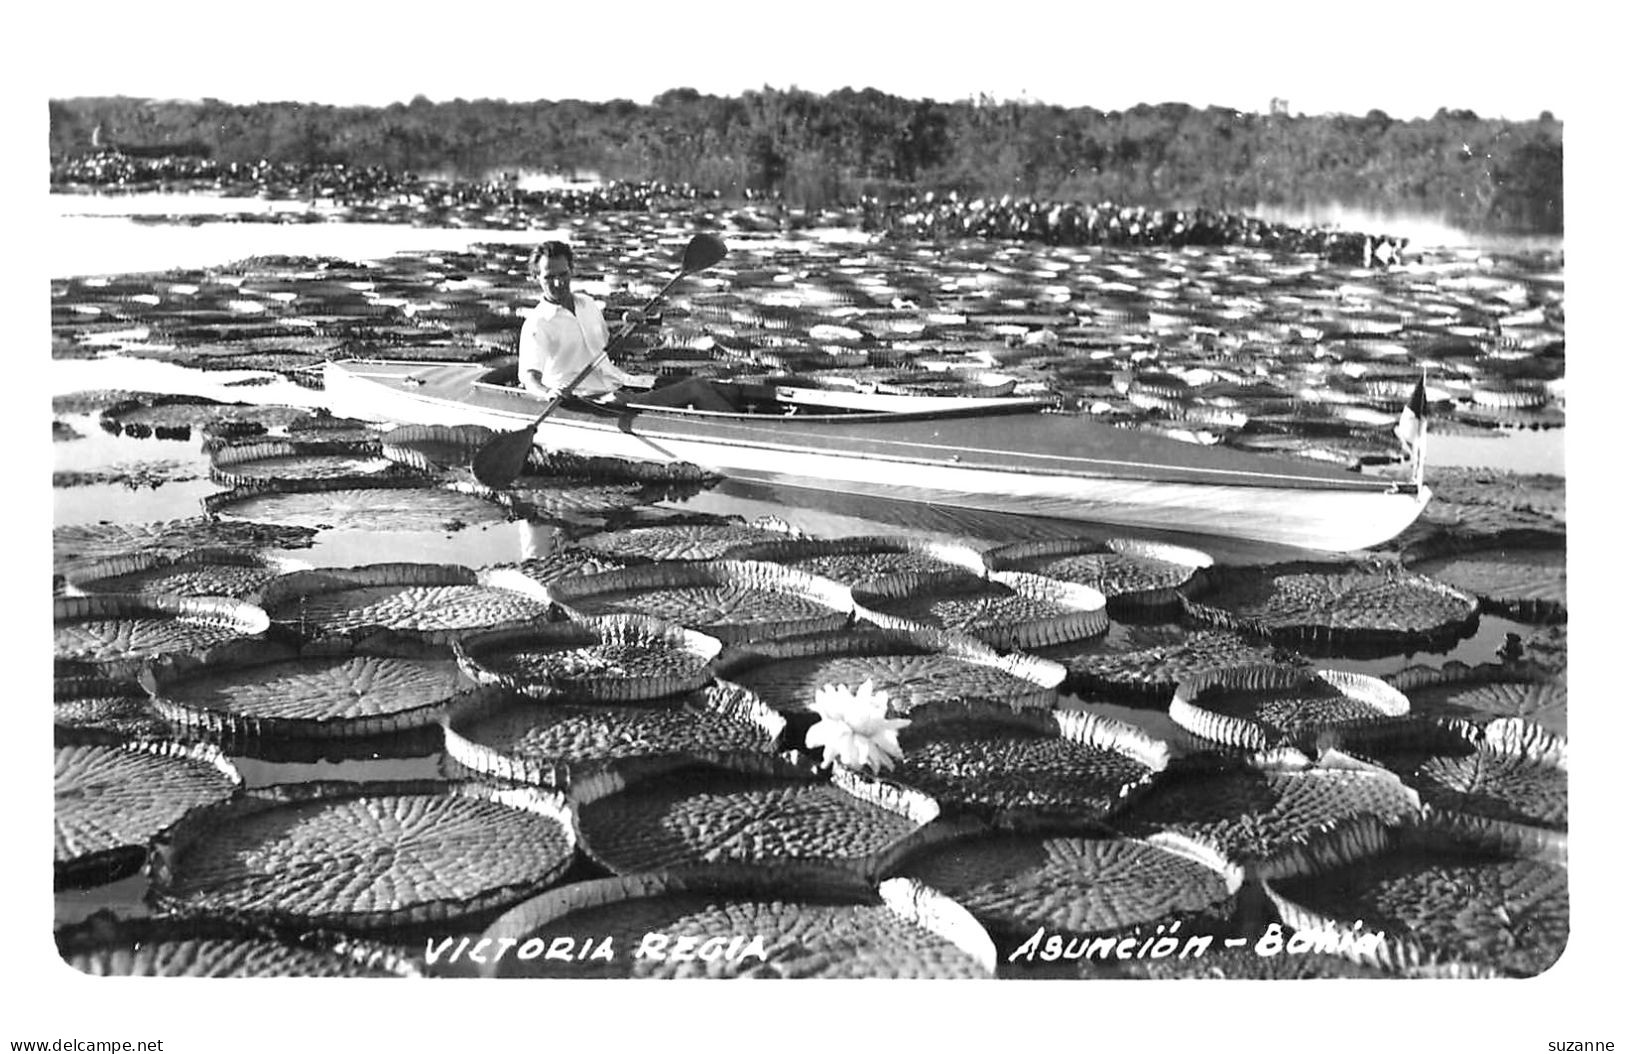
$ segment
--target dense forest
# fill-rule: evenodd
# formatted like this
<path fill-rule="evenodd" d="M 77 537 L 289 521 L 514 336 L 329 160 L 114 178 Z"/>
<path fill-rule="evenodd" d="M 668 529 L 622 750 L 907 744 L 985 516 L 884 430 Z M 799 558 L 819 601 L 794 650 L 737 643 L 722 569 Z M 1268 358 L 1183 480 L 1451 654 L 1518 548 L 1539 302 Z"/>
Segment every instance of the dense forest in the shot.
<path fill-rule="evenodd" d="M 1283 103 L 1267 115 L 1170 103 L 1112 111 L 982 99 L 950 102 L 905 99 L 869 89 L 816 93 L 768 88 L 723 98 L 680 87 L 641 105 L 628 101 L 414 101 L 380 108 L 308 104 L 84 98 L 50 102 L 50 150 L 53 164 L 104 148 L 206 157 L 218 162 L 276 161 L 370 166 L 468 179 L 490 179 L 514 171 L 590 173 L 605 179 L 683 183 L 733 196 L 776 195 L 795 205 L 815 206 L 928 192 L 1125 203 L 1153 208 L 1312 209 L 1327 205 L 1429 215 L 1467 230 L 1551 234 L 1563 232 L 1562 123 L 1546 113 L 1534 121 L 1486 120 L 1469 111 L 1441 109 L 1429 119 L 1401 121 L 1375 110 L 1363 115 L 1291 115 Z"/>

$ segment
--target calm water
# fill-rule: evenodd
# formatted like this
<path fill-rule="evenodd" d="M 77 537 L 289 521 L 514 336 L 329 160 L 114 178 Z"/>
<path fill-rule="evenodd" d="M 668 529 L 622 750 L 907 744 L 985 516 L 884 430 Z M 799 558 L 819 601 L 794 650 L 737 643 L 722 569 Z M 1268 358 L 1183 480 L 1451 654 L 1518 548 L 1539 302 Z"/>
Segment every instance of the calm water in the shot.
<path fill-rule="evenodd" d="M 521 232 L 324 222 L 311 224 L 209 223 L 170 226 L 133 223 L 124 216 L 140 213 L 206 213 L 217 208 L 303 211 L 307 206 L 188 196 L 56 200 L 46 258 L 51 277 L 156 271 L 179 267 L 199 268 L 266 254 L 328 256 L 351 260 L 379 259 L 407 250 L 459 250 L 478 242 L 532 242 L 569 233 L 539 229 Z M 895 533 L 987 543 L 1079 531 L 1076 526 L 730 482 L 680 504 L 689 511 L 780 519 L 817 536 Z M 91 415 L 67 419 L 86 438 L 52 444 L 56 471 L 87 471 L 125 464 L 170 462 L 176 476 L 196 475 L 154 488 L 102 484 L 54 490 L 52 513 L 55 524 L 158 521 L 199 515 L 201 498 L 220 489 L 207 479 L 208 462 L 199 440 L 136 439 L 106 434 Z M 324 567 L 387 561 L 447 562 L 473 567 L 539 556 L 558 540 L 555 528 L 520 522 L 474 526 L 451 532 L 322 531 L 314 547 L 284 554 Z M 44 375 L 49 395 L 108 388 L 172 392 L 257 403 L 321 406 L 323 395 L 283 380 L 241 388 L 229 382 L 270 375 L 195 371 L 152 360 L 54 360 Z M 1429 446 L 1429 464 L 1484 466 L 1526 472 L 1565 473 L 1564 431 L 1557 429 L 1483 436 L 1433 436 Z M 438 774 L 438 753 L 421 751 L 320 760 L 236 759 L 249 786 L 322 778 L 411 778 Z M 1489 661 L 1514 624 L 1485 617 L 1477 634 L 1444 654 L 1396 655 L 1375 661 L 1325 661 L 1325 666 L 1379 674 L 1417 663 Z M 140 877 L 109 886 L 57 895 L 58 918 L 69 921 L 107 904 L 136 911 L 143 887 Z M 1209 539 L 1206 547 L 1221 561 L 1250 562 L 1273 554 L 1245 543 Z M 1165 737 L 1171 729 L 1165 713 L 1113 706 L 1106 711 Z M 857 232 L 831 232 L 829 239 L 863 240 Z M 1099 528 L 1101 537 L 1125 533 L 1121 528 Z"/>
<path fill-rule="evenodd" d="M 525 232 L 339 222 L 297 223 L 208 221 L 167 224 L 133 222 L 130 217 L 177 216 L 194 218 L 239 213 L 261 216 L 335 216 L 333 205 L 223 197 L 204 194 L 142 194 L 118 196 L 52 195 L 42 262 L 51 277 L 135 273 L 214 266 L 256 255 L 330 256 L 353 261 L 381 259 L 406 250 L 458 250 L 476 241 L 495 243 L 532 242 L 568 234 L 565 230 Z"/>

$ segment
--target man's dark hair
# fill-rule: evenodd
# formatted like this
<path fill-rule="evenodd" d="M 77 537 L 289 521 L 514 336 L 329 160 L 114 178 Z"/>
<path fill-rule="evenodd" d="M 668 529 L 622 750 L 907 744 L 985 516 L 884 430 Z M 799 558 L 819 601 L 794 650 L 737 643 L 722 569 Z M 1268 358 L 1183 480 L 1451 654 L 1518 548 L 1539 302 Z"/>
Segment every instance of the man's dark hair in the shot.
<path fill-rule="evenodd" d="M 528 265 L 531 273 L 538 273 L 546 266 L 545 261 L 553 257 L 562 256 L 573 271 L 573 251 L 567 243 L 555 240 L 548 240 L 538 245 L 533 251 L 530 256 Z"/>

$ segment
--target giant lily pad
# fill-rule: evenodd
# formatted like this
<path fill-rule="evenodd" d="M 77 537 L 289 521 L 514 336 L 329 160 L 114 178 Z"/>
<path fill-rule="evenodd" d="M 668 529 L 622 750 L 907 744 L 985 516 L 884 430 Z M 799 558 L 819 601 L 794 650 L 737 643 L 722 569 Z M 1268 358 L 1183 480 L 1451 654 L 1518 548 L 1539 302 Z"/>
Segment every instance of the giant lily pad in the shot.
<path fill-rule="evenodd" d="M 60 669 L 115 678 L 133 676 L 145 661 L 172 656 L 200 656 L 216 645 L 265 632 L 269 624 L 265 611 L 253 605 L 220 597 L 141 596 L 133 594 L 101 594 L 90 596 L 56 598 L 53 602 L 55 657 Z"/>
<path fill-rule="evenodd" d="M 1532 976 L 1550 968 L 1564 949 L 1570 928 L 1567 869 L 1551 861 L 1467 850 L 1419 847 L 1406 844 L 1380 855 L 1301 877 L 1273 880 L 1266 886 L 1284 922 L 1295 929 L 1319 935 L 1367 937 L 1363 945 L 1351 940 L 1358 958 L 1396 970 L 1432 967 L 1453 962 L 1486 965 L 1514 976 Z"/>
<path fill-rule="evenodd" d="M 956 978 L 992 976 L 992 946 L 984 931 L 957 905 L 906 880 L 889 880 L 872 893 L 811 873 L 789 880 L 776 876 L 770 883 L 739 875 L 677 876 L 632 875 L 570 885 L 528 901 L 499 918 L 483 935 L 494 943 L 512 941 L 512 953 L 481 968 L 487 975 L 553 977 L 755 978 L 760 977 L 850 978 Z"/>
<path fill-rule="evenodd" d="M 1106 636 L 1057 646 L 1033 649 L 1033 654 L 1060 664 L 1067 670 L 1069 688 L 1079 692 L 1098 691 L 1118 696 L 1125 693 L 1163 704 L 1169 701 L 1181 680 L 1206 671 L 1232 665 L 1281 664 L 1307 664 L 1309 660 L 1281 647 L 1230 631 L 1171 624 L 1115 624 Z"/>
<path fill-rule="evenodd" d="M 985 578 L 966 571 L 899 574 L 875 580 L 853 592 L 863 617 L 882 625 L 904 628 L 921 626 L 967 633 L 999 649 L 1039 647 L 1083 639 L 1107 632 L 1105 598 L 1093 588 L 1022 572 L 990 572 Z"/>
<path fill-rule="evenodd" d="M 53 529 L 53 550 L 56 568 L 60 570 L 78 561 L 130 555 L 151 551 L 181 552 L 197 548 L 224 547 L 247 549 L 277 549 L 307 548 L 312 545 L 316 529 L 247 522 L 227 522 L 195 518 L 191 519 L 138 524 L 75 524 L 59 526 Z"/>
<path fill-rule="evenodd" d="M 903 757 L 885 775 L 885 779 L 929 795 L 946 809 L 966 810 L 1007 825 L 1040 820 L 1096 825 L 1110 817 L 1169 764 L 1169 746 L 1113 719 L 1076 712 L 1039 711 L 1013 718 L 933 722 L 907 727 L 898 734 Z"/>
<path fill-rule="evenodd" d="M 1481 725 L 1502 717 L 1520 717 L 1559 735 L 1567 734 L 1567 682 L 1534 673 L 1523 673 L 1495 664 L 1471 667 L 1455 661 L 1442 668 L 1413 667 L 1387 678 L 1411 699 L 1414 713 L 1442 718 L 1462 718 Z"/>
<path fill-rule="evenodd" d="M 833 629 L 848 624 L 853 608 L 850 592 L 836 583 L 777 565 L 758 562 L 720 560 L 707 562 L 670 561 L 556 580 L 546 587 L 553 601 L 576 618 L 619 613 L 643 613 L 700 631 L 727 643 L 754 640 Z"/>
<path fill-rule="evenodd" d="M 578 775 L 616 766 L 651 767 L 652 762 L 681 764 L 725 760 L 736 755 L 771 754 L 785 725 L 782 718 L 737 688 L 712 687 L 678 698 L 632 705 L 541 705 L 499 696 L 478 696 L 455 708 L 446 718 L 446 754 L 464 768 L 489 776 L 564 788 Z"/>
<path fill-rule="evenodd" d="M 516 572 L 494 572 L 482 578 L 469 568 L 452 565 L 406 564 L 376 564 L 352 568 L 303 571 L 281 576 L 267 584 L 258 597 L 273 622 L 289 627 L 305 638 L 381 629 L 409 635 L 429 643 L 447 643 L 461 635 L 477 631 L 520 626 L 546 617 L 547 603 L 534 581 Z"/>
<path fill-rule="evenodd" d="M 393 429 L 381 437 L 382 455 L 397 463 L 425 472 L 437 472 L 444 469 L 471 465 L 474 455 L 496 435 L 491 429 L 477 425 L 410 425 Z"/>
<path fill-rule="evenodd" d="M 421 971 L 409 960 L 383 945 L 334 936 L 310 935 L 290 937 L 223 920 L 158 918 L 123 919 L 98 914 L 85 922 L 56 931 L 57 951 L 71 967 L 92 976 L 195 977 L 421 977 Z"/>
<path fill-rule="evenodd" d="M 1443 467 L 1430 469 L 1428 482 L 1435 496 L 1421 517 L 1423 524 L 1446 530 L 1451 536 L 1485 541 L 1518 533 L 1561 537 L 1566 523 L 1566 488 L 1563 476 L 1527 475 L 1485 469 Z"/>
<path fill-rule="evenodd" d="M 1335 670 L 1309 670 L 1288 666 L 1263 665 L 1255 666 L 1227 666 L 1194 675 L 1180 682 L 1170 705 L 1169 716 L 1177 724 L 1196 735 L 1229 746 L 1260 750 L 1285 742 L 1310 746 L 1323 731 L 1353 724 L 1380 722 L 1409 714 L 1409 702 L 1403 694 L 1377 678 Z"/>
<path fill-rule="evenodd" d="M 425 727 L 437 721 L 453 698 L 474 688 L 450 656 L 361 652 L 341 641 L 309 646 L 297 654 L 286 648 L 222 648 L 201 666 L 179 671 L 155 664 L 142 674 L 156 710 L 170 721 L 200 734 L 238 738 L 358 738 Z"/>
<path fill-rule="evenodd" d="M 529 465 L 533 471 L 548 475 L 618 481 L 673 484 L 701 484 L 714 481 L 716 477 L 689 463 L 637 461 L 615 458 L 584 456 L 562 451 L 549 451 L 538 453 L 533 451 Z"/>
<path fill-rule="evenodd" d="M 1566 551 L 1559 547 L 1474 551 L 1422 560 L 1412 564 L 1412 569 L 1479 598 L 1487 611 L 1526 621 L 1560 620 L 1566 617 Z"/>
<path fill-rule="evenodd" d="M 920 718 L 922 710 L 955 709 L 980 702 L 998 709 L 1052 708 L 1065 671 L 1054 664 L 1020 655 L 1001 656 L 973 638 L 931 630 L 901 630 L 872 627 L 753 643 L 724 654 L 717 668 L 718 676 L 749 688 L 777 710 L 790 715 L 808 713 L 821 687 L 837 683 L 855 687 L 871 680 L 875 690 L 886 695 L 894 712 Z"/>
<path fill-rule="evenodd" d="M 1556 830 L 1567 830 L 1568 742 L 1536 726 L 1515 718 L 1501 718 L 1480 727 L 1469 722 L 1406 722 L 1393 727 L 1356 728 L 1333 734 L 1322 743 L 1370 759 L 1393 771 L 1419 792 L 1420 800 L 1436 813 L 1457 813 L 1491 825 L 1512 824 Z"/>
<path fill-rule="evenodd" d="M 482 569 L 482 573 L 501 570 L 516 570 L 544 586 L 559 579 L 575 575 L 588 575 L 610 570 L 619 570 L 629 566 L 627 562 L 574 545 L 563 545 L 552 549 L 544 555 L 527 559 L 516 563 L 495 564 Z"/>
<path fill-rule="evenodd" d="M 1189 548 L 1129 539 L 1110 539 L 1099 543 L 1087 538 L 1015 543 L 991 549 L 983 556 L 991 569 L 1029 572 L 1088 586 L 1100 592 L 1111 607 L 1154 608 L 1172 603 L 1199 586 L 1201 573 L 1214 563 L 1209 555 Z"/>
<path fill-rule="evenodd" d="M 1188 837 L 1231 867 L 1261 878 L 1298 874 L 1325 860 L 1356 859 L 1387 847 L 1390 829 L 1420 812 L 1420 800 L 1394 776 L 1389 773 L 1272 765 L 1164 778 L 1120 816 L 1118 827 L 1125 831 L 1165 831 Z"/>
<path fill-rule="evenodd" d="M 76 565 L 65 574 L 68 585 L 82 593 L 121 593 L 191 597 L 218 596 L 241 599 L 254 594 L 275 576 L 309 568 L 304 561 L 268 556 L 251 550 L 206 548 L 171 554 L 160 551 L 97 560 Z"/>
<path fill-rule="evenodd" d="M 833 783 L 767 774 L 707 768 L 687 768 L 620 786 L 605 783 L 604 792 L 577 788 L 577 826 L 585 853 L 618 874 L 679 869 L 730 863 L 744 869 L 816 864 L 864 877 L 873 875 L 884 860 L 937 815 L 937 805 L 920 795 L 885 796 L 874 802 Z"/>
<path fill-rule="evenodd" d="M 231 799 L 241 785 L 241 776 L 217 749 L 205 745 L 189 746 L 161 740 L 120 740 L 114 737 L 77 732 L 58 731 L 55 758 L 55 862 L 57 887 L 107 882 L 139 868 L 151 840 L 194 808 Z"/>
<path fill-rule="evenodd" d="M 151 863 L 153 901 L 168 911 L 191 916 L 219 914 L 266 923 L 361 930 L 429 922 L 444 923 L 516 902 L 545 888 L 568 868 L 574 856 L 574 841 L 561 798 L 534 788 L 497 789 L 474 784 L 405 781 L 361 783 L 312 783 L 266 788 L 228 804 L 192 813 L 155 846 Z"/>
<path fill-rule="evenodd" d="M 652 501 L 649 485 L 633 482 L 600 480 L 596 479 L 540 476 L 521 476 L 510 487 L 532 509 L 531 518 L 567 522 L 584 517 L 603 517 L 613 513 L 634 509 L 647 501 Z M 600 550 L 593 550 L 607 560 L 618 559 L 614 554 Z M 580 543 L 591 550 L 590 537 Z M 622 563 L 641 562 L 628 556 Z"/>
<path fill-rule="evenodd" d="M 1431 579 L 1399 570 L 1326 572 L 1309 570 L 1266 568 L 1257 570 L 1227 569 L 1201 604 L 1184 601 L 1187 613 L 1202 623 L 1267 635 L 1270 639 L 1320 651 L 1398 650 L 1453 641 L 1468 635 L 1476 624 L 1478 605 L 1476 598 Z"/>
<path fill-rule="evenodd" d="M 586 536 L 578 543 L 584 548 L 626 561 L 710 560 L 726 556 L 733 560 L 732 549 L 768 541 L 782 541 L 791 534 L 787 529 L 768 525 L 723 522 L 719 523 L 684 523 L 643 526 Z"/>
<path fill-rule="evenodd" d="M 856 536 L 830 539 L 805 538 L 768 540 L 734 548 L 728 553 L 731 559 L 760 560 L 783 564 L 851 586 L 858 586 L 878 578 L 899 573 L 944 571 L 959 568 L 981 575 L 986 569 L 978 552 L 968 546 L 918 540 L 906 537 Z"/>
<path fill-rule="evenodd" d="M 53 715 L 54 725 L 59 728 L 110 734 L 116 736 L 148 739 L 169 737 L 170 727 L 150 704 L 145 692 L 133 681 L 92 677 L 60 677 L 55 680 Z"/>
<path fill-rule="evenodd" d="M 572 622 L 534 624 L 518 628 L 471 634 L 453 644 L 460 664 L 472 679 L 541 698 L 566 697 L 604 701 L 630 701 L 678 694 L 701 687 L 711 680 L 711 663 L 722 649 L 719 640 L 641 615 L 610 615 Z"/>
<path fill-rule="evenodd" d="M 1525 511 L 1561 521 L 1566 518 L 1566 481 L 1564 477 L 1544 474 L 1526 474 L 1479 468 L 1436 467 L 1429 472 L 1429 482 L 1437 502 L 1487 506 L 1516 511 Z"/>
<path fill-rule="evenodd" d="M 267 481 L 361 477 L 386 474 L 397 475 L 395 463 L 381 456 L 377 442 L 262 440 L 219 448 L 211 454 L 211 476 L 219 483 L 228 487 L 251 485 Z"/>
<path fill-rule="evenodd" d="M 1042 837 L 1031 835 L 994 835 L 960 840 L 909 857 L 898 871 L 952 897 L 985 924 L 998 941 L 1002 962 L 1023 966 L 1064 960 L 1106 966 L 1127 938 L 1131 955 L 1144 937 L 1148 944 L 1163 934 L 1152 930 L 1157 923 L 1175 919 L 1182 923 L 1173 946 L 1177 948 L 1193 937 L 1224 935 L 1240 876 L 1226 873 L 1180 840 L 1159 836 L 1148 840 L 1113 837 Z"/>

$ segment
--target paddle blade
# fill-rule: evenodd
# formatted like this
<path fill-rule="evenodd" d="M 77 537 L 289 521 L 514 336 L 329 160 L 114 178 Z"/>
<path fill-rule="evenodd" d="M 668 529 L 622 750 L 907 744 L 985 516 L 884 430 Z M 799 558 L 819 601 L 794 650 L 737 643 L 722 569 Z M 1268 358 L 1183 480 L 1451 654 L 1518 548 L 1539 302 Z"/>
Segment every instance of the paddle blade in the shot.
<path fill-rule="evenodd" d="M 727 248 L 724 242 L 716 236 L 708 233 L 699 233 L 692 238 L 684 253 L 681 268 L 683 274 L 693 274 L 708 268 L 721 260 L 727 254 Z"/>
<path fill-rule="evenodd" d="M 495 489 L 506 489 L 522 472 L 532 451 L 538 423 L 533 423 L 525 428 L 517 431 L 499 434 L 479 449 L 472 462 L 472 473 L 482 485 Z"/>

